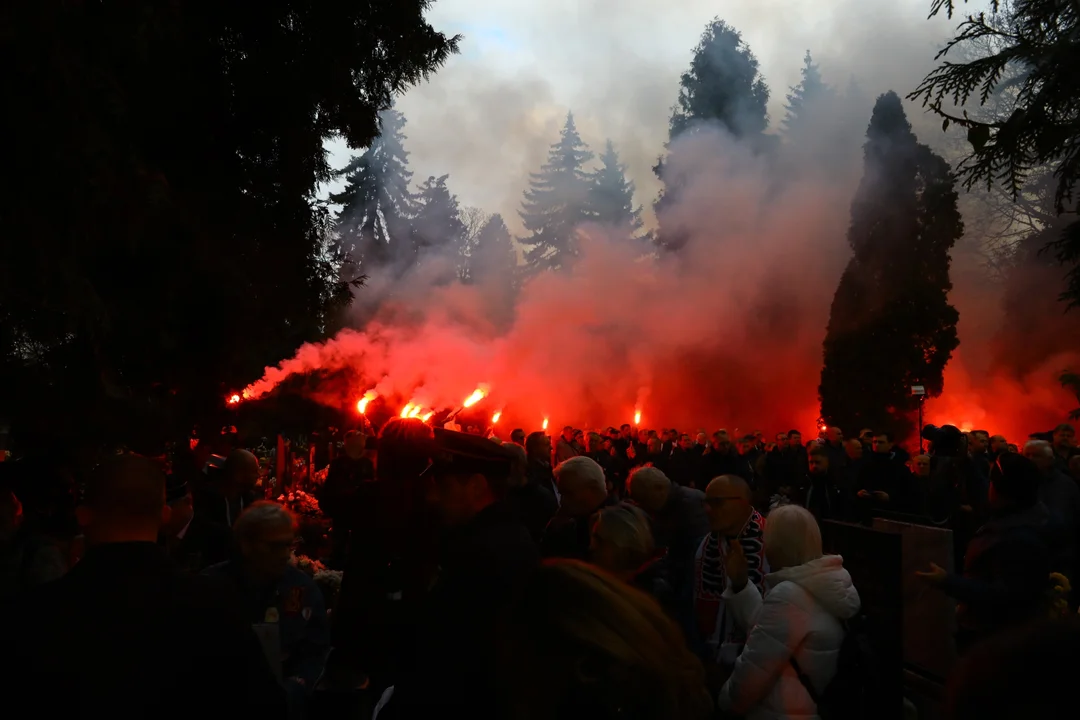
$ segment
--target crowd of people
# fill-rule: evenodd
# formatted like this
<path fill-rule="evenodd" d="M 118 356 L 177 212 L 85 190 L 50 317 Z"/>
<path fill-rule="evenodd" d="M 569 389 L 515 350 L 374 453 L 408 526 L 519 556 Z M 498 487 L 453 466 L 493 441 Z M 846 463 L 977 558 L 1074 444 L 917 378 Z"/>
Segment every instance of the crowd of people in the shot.
<path fill-rule="evenodd" d="M 873 666 L 866 644 L 853 642 L 865 608 L 841 557 L 824 553 L 822 527 L 826 520 L 865 522 L 878 515 L 951 528 L 958 551 L 957 573 L 932 565 L 919 574 L 923 581 L 958 600 L 959 644 L 1022 642 L 1008 631 L 1045 616 L 1048 584 L 1074 577 L 1080 509 L 1080 455 L 1068 424 L 1012 447 L 1000 436 L 927 426 L 928 454 L 908 454 L 885 432 L 866 430 L 847 440 L 836 427 L 805 443 L 798 430 L 776 435 L 633 430 L 629 425 L 588 434 L 567 426 L 557 439 L 515 430 L 507 440 L 432 428 L 419 420 L 394 418 L 374 437 L 349 433 L 318 497 L 334 528 L 328 562 L 344 570 L 340 599 L 330 608 L 314 580 L 292 564 L 298 522 L 286 507 L 259 497 L 259 459 L 234 448 L 221 465 L 203 473 L 191 461 L 168 464 L 130 453 L 107 457 L 79 483 L 78 503 L 48 488 L 40 466 L 0 463 L 0 591 L 6 612 L 3 682 L 11 697 L 27 697 L 44 715 L 95 711 L 121 717 L 186 717 L 205 711 L 298 718 L 316 714 L 315 692 L 347 690 L 371 696 L 378 720 L 452 714 L 483 718 L 730 718 L 899 717 L 904 705 L 843 700 L 856 672 Z M 979 681 L 963 670 L 956 691 L 955 718 L 966 718 L 963 701 Z"/>

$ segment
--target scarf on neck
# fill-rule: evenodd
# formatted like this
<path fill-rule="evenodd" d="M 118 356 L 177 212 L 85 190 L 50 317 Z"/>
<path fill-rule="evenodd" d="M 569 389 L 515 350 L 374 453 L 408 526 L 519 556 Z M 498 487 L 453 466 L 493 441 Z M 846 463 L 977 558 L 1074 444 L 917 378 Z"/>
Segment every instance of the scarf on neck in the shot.
<path fill-rule="evenodd" d="M 721 596 L 727 586 L 725 545 L 718 533 L 711 533 L 704 539 L 696 562 L 695 611 L 700 631 L 705 638 L 711 638 L 716 632 L 723 600 Z M 761 590 L 765 572 L 763 536 L 765 520 L 757 510 L 753 510 L 737 540 L 741 545 L 748 564 L 748 580 Z"/>

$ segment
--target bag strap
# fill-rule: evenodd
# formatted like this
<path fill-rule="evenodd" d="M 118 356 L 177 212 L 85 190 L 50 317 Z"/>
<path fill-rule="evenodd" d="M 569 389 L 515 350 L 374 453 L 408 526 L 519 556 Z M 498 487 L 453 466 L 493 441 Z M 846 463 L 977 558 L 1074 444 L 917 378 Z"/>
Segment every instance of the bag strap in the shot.
<path fill-rule="evenodd" d="M 793 655 L 790 658 L 790 664 L 794 670 L 800 682 L 805 688 L 816 707 L 820 707 L 820 698 L 817 692 L 814 688 L 810 679 L 803 671 Z"/>

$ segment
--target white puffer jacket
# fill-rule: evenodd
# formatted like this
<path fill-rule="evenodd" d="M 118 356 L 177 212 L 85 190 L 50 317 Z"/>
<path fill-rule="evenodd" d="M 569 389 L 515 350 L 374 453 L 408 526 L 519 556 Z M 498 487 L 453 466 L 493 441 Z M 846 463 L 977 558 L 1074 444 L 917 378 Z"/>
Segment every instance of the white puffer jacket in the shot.
<path fill-rule="evenodd" d="M 746 644 L 718 698 L 719 708 L 750 720 L 810 720 L 818 718 L 815 705 L 790 664 L 793 653 L 803 673 L 809 677 L 818 693 L 822 693 L 835 674 L 839 651 L 845 634 L 841 621 L 855 617 L 860 607 L 860 599 L 840 556 L 826 555 L 816 560 L 769 574 L 763 579 L 766 591 L 764 601 L 752 582 L 738 593 L 724 592 L 736 621 L 751 627 Z"/>

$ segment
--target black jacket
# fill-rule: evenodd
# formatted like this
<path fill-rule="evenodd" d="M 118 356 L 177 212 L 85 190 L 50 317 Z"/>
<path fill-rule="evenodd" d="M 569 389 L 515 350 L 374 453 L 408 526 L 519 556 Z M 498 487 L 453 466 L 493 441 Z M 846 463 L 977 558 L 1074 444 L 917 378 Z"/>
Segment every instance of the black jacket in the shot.
<path fill-rule="evenodd" d="M 537 550 L 526 530 L 500 502 L 485 509 L 469 523 L 446 537 L 438 577 L 416 620 L 417 628 L 415 649 L 408 657 L 402 674 L 396 683 L 393 698 L 380 715 L 380 720 L 430 720 L 434 718 L 468 717 L 486 720 L 497 716 L 494 703 L 498 693 L 494 683 L 497 617 L 510 601 L 514 589 L 539 562 Z"/>
<path fill-rule="evenodd" d="M 176 572 L 158 544 L 147 542 L 93 546 L 67 576 L 25 594 L 4 615 L 4 647 L 0 684 L 6 698 L 23 698 L 39 717 L 194 718 L 210 712 L 219 717 L 284 717 L 287 709 L 284 690 L 276 681 L 257 638 L 240 611 L 238 600 L 226 583 Z"/>

